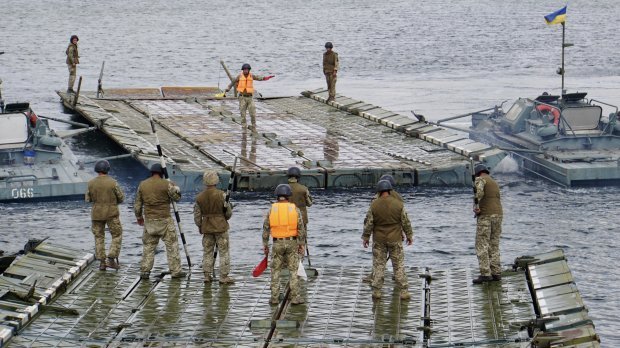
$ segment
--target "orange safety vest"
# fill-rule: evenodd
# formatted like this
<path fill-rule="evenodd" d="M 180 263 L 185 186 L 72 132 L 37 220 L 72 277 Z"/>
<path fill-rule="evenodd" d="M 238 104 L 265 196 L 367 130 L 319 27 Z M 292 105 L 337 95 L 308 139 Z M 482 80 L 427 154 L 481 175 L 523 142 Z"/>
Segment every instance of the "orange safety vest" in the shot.
<path fill-rule="evenodd" d="M 269 214 L 269 218 L 271 233 L 272 238 L 282 238 L 298 236 L 298 215 L 296 207 L 293 203 L 285 202 L 273 203 Z"/>
<path fill-rule="evenodd" d="M 252 94 L 253 94 L 254 90 L 253 85 L 253 78 L 251 73 L 248 74 L 247 79 L 243 73 L 242 72 L 239 76 L 238 84 L 237 86 L 237 90 L 239 93 Z"/>

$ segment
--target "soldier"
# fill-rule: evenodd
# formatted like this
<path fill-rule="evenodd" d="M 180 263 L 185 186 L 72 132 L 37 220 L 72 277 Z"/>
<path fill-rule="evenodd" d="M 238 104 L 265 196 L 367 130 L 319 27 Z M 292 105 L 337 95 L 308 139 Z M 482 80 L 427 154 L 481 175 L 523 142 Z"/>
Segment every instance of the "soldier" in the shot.
<path fill-rule="evenodd" d="M 324 52 L 323 57 L 323 71 L 326 78 L 327 85 L 329 96 L 327 102 L 334 101 L 336 92 L 337 70 L 339 69 L 339 61 L 338 54 L 333 50 L 333 44 L 330 42 L 326 42 L 325 45 L 326 52 Z"/>
<path fill-rule="evenodd" d="M 395 180 L 394 180 L 393 176 L 392 176 L 388 174 L 385 174 L 380 177 L 379 181 L 384 180 L 385 180 L 389 181 L 392 187 L 392 190 L 390 191 L 390 195 L 402 202 L 404 203 L 404 201 L 402 197 L 394 188 L 396 184 Z M 373 277 L 374 268 L 371 268 L 371 270 L 370 274 L 362 279 L 363 282 L 368 283 L 372 283 L 374 276 Z M 380 197 L 380 193 L 378 191 L 373 198 L 373 201 Z M 403 235 L 402 239 L 404 240 L 405 236 Z M 369 207 L 369 211 L 370 213 L 370 209 Z M 368 216 L 368 211 L 367 214 Z"/>
<path fill-rule="evenodd" d="M 240 111 L 243 129 L 247 128 L 246 111 L 249 109 L 251 120 L 251 132 L 257 132 L 256 123 L 256 110 L 253 99 L 254 90 L 253 83 L 254 80 L 261 81 L 266 81 L 275 76 L 262 76 L 250 74 L 251 66 L 246 63 L 242 65 L 242 71 L 227 87 L 224 93 L 224 95 L 234 86 L 235 86 L 239 96 L 238 97 Z"/>
<path fill-rule="evenodd" d="M 69 72 L 69 77 L 67 93 L 75 93 L 73 89 L 74 84 L 76 79 L 77 65 L 79 61 L 78 43 L 79 39 L 77 35 L 72 35 L 70 38 L 70 43 L 66 50 L 66 56 L 67 54 L 66 62 Z"/>
<path fill-rule="evenodd" d="M 290 276 L 290 286 L 292 299 L 291 304 L 301 304 L 305 302 L 300 293 L 300 287 L 297 274 L 297 270 L 299 265 L 299 255 L 303 255 L 304 251 L 305 231 L 301 212 L 295 205 L 289 202 L 289 198 L 292 194 L 291 187 L 287 184 L 281 184 L 276 187 L 275 194 L 277 197 L 277 202 L 273 203 L 269 211 L 264 220 L 262 237 L 263 241 L 263 248 L 265 255 L 269 255 L 269 237 L 273 238 L 273 254 L 271 266 L 271 293 L 270 304 L 279 304 L 280 272 L 285 261 L 286 261 Z"/>
<path fill-rule="evenodd" d="M 216 245 L 220 255 L 220 277 L 219 282 L 222 284 L 230 284 L 234 283 L 234 279 L 229 276 L 230 268 L 229 239 L 228 231 L 229 227 L 228 221 L 232 215 L 232 207 L 225 200 L 226 193 L 215 188 L 219 181 L 217 172 L 213 170 L 206 170 L 203 176 L 203 182 L 207 187 L 197 196 L 193 211 L 195 224 L 199 227 L 200 232 L 202 235 L 202 243 L 204 251 L 203 256 L 204 283 L 211 283 L 215 260 L 214 257 L 214 249 Z"/>
<path fill-rule="evenodd" d="M 390 194 L 392 187 L 388 180 L 380 180 L 377 185 L 377 190 L 379 197 L 372 202 L 365 220 L 362 238 L 364 248 L 368 247 L 371 234 L 373 239 L 373 262 L 372 299 L 381 299 L 381 290 L 384 280 L 384 275 L 387 259 L 391 259 L 397 286 L 400 290 L 400 299 L 409 301 L 410 297 L 408 290 L 407 278 L 404 269 L 404 252 L 402 242 L 402 234 L 405 233 L 407 245 L 411 245 L 413 241 L 413 231 L 403 203 Z"/>
<path fill-rule="evenodd" d="M 138 224 L 144 227 L 143 238 L 143 253 L 140 268 L 141 272 L 140 277 L 148 280 L 154 262 L 155 250 L 160 239 L 164 241 L 170 273 L 173 278 L 180 278 L 186 275 L 182 270 L 179 252 L 178 239 L 173 220 L 170 213 L 170 205 L 172 201 L 178 201 L 181 197 L 180 188 L 173 183 L 162 178 L 163 170 L 162 166 L 157 163 L 150 166 L 151 177 L 141 182 L 138 188 L 134 204 L 134 211 Z"/>
<path fill-rule="evenodd" d="M 301 176 L 300 168 L 296 167 L 292 167 L 287 170 L 288 182 L 292 190 L 292 194 L 289 199 L 290 202 L 295 204 L 297 208 L 301 211 L 303 218 L 304 227 L 307 233 L 308 216 L 307 213 L 307 207 L 310 207 L 312 205 L 313 201 L 308 189 L 305 185 L 298 183 Z"/>
<path fill-rule="evenodd" d="M 120 252 L 122 240 L 122 227 L 120 222 L 118 204 L 122 203 L 125 197 L 123 192 L 116 180 L 107 175 L 111 167 L 108 161 L 101 160 L 95 163 L 94 171 L 99 175 L 89 181 L 87 190 L 85 194 L 85 201 L 93 203 L 91 212 L 92 230 L 95 240 L 95 256 L 100 262 L 99 270 L 106 270 L 106 266 L 115 269 L 119 269 L 118 257 Z M 107 223 L 112 238 L 107 256 L 107 264 L 106 264 L 105 241 L 105 227 Z"/>
<path fill-rule="evenodd" d="M 473 284 L 480 284 L 491 281 L 497 281 L 501 280 L 501 270 L 499 245 L 502 225 L 503 213 L 500 197 L 500 192 L 499 187 L 495 180 L 491 177 L 488 169 L 485 165 L 480 163 L 475 166 L 474 171 L 476 177 L 475 182 L 474 212 L 477 218 L 477 226 L 475 246 L 479 264 L 480 276 L 473 280 Z"/>

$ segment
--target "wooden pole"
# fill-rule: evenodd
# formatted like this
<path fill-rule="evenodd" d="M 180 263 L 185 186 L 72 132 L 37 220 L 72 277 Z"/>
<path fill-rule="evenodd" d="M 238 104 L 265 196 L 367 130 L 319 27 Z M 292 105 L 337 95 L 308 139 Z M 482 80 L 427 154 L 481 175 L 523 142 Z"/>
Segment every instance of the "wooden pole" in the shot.
<path fill-rule="evenodd" d="M 81 88 L 82 80 L 82 76 L 80 76 L 78 83 L 77 91 L 75 95 L 74 96 L 73 105 L 74 110 L 76 107 L 80 92 Z"/>
<path fill-rule="evenodd" d="M 220 60 L 220 62 L 222 66 L 229 78 L 231 82 L 235 80 L 234 79 L 223 60 Z M 237 91 L 235 86 L 233 86 L 233 88 L 234 96 L 237 97 Z"/>

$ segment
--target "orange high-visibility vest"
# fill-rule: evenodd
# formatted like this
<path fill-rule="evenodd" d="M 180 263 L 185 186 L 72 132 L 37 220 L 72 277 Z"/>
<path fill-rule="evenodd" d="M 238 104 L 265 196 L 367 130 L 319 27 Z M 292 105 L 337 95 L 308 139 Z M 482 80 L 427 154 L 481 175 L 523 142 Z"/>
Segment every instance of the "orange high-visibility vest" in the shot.
<path fill-rule="evenodd" d="M 254 90 L 253 87 L 253 78 L 251 73 L 248 74 L 247 79 L 246 76 L 242 73 L 239 75 L 239 79 L 237 87 L 237 91 L 240 93 L 253 94 Z"/>
<path fill-rule="evenodd" d="M 298 215 L 296 207 L 293 203 L 285 202 L 273 203 L 269 214 L 269 218 L 271 233 L 272 238 L 280 238 L 293 237 L 298 235 Z"/>

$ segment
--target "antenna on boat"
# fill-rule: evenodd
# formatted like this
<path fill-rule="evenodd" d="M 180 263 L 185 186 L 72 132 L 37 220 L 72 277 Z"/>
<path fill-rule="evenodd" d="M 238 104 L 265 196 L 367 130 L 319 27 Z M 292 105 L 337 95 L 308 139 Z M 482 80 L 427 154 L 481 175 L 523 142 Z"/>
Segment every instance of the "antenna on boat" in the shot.
<path fill-rule="evenodd" d="M 557 73 L 561 75 L 561 89 L 562 95 L 566 94 L 564 79 L 565 75 L 565 48 L 573 46 L 574 44 L 565 42 L 565 22 L 561 22 L 562 28 L 562 51 L 561 66 L 562 67 L 558 68 Z"/>

